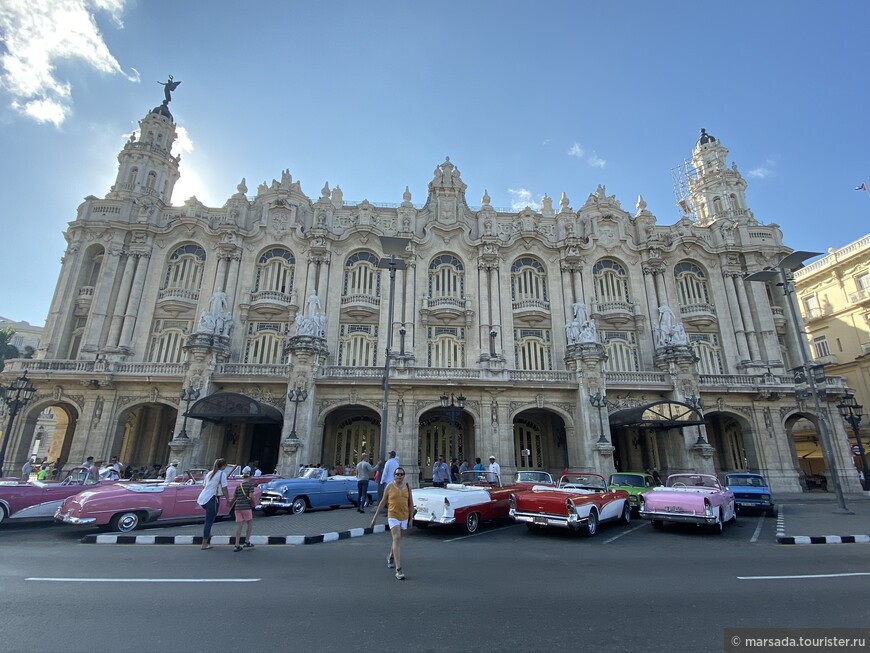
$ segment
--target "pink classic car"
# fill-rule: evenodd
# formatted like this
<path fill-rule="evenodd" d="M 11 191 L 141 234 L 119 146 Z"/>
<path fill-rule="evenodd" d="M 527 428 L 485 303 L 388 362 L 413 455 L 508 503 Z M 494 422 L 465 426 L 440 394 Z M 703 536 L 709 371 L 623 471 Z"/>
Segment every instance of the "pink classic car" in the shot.
<path fill-rule="evenodd" d="M 55 519 L 68 524 L 107 527 L 111 530 L 126 533 L 134 530 L 145 523 L 170 521 L 185 522 L 204 520 L 205 512 L 196 502 L 202 488 L 203 470 L 190 470 L 177 482 L 167 485 L 160 483 L 118 483 L 112 486 L 88 489 L 66 499 L 54 515 Z M 228 481 L 228 488 L 231 498 L 242 477 L 231 474 Z M 218 518 L 229 515 L 232 506 L 221 500 Z M 265 477 L 256 477 L 254 494 L 255 502 L 259 499 L 260 490 L 256 483 Z"/>
<path fill-rule="evenodd" d="M 65 499 L 80 492 L 85 488 L 115 485 L 115 480 L 101 480 L 93 477 L 88 471 L 87 467 L 81 466 L 72 469 L 62 481 L 38 481 L 22 483 L 17 481 L 8 481 L 0 482 L 0 522 L 7 518 L 12 519 L 38 519 L 51 520 L 57 509 Z"/>
<path fill-rule="evenodd" d="M 652 526 L 657 529 L 662 529 L 665 522 L 687 523 L 710 526 L 715 533 L 722 533 L 725 522 L 736 522 L 735 498 L 732 492 L 721 485 L 715 476 L 703 474 L 675 474 L 668 477 L 665 487 L 657 487 L 640 496 L 639 517 L 651 520 Z"/>

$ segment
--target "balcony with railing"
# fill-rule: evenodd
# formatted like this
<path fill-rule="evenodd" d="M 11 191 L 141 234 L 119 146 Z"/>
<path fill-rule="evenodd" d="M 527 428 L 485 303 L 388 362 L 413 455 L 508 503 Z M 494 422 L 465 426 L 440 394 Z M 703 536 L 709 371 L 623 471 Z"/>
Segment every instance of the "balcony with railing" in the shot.
<path fill-rule="evenodd" d="M 858 304 L 870 301 L 870 288 L 864 288 L 849 295 L 849 301 L 854 304 Z"/>
<path fill-rule="evenodd" d="M 805 308 L 805 313 L 804 318 L 807 323 L 818 320 L 824 317 L 831 315 L 833 312 L 833 307 L 830 305 L 824 305 L 826 306 L 818 307 Z"/>
<path fill-rule="evenodd" d="M 380 310 L 381 301 L 380 297 L 372 294 L 360 293 L 355 293 L 341 296 L 341 307 L 342 313 L 346 314 L 353 319 L 360 319 L 378 314 Z"/>
<path fill-rule="evenodd" d="M 550 303 L 546 300 L 535 298 L 526 298 L 512 302 L 512 311 L 515 319 L 531 324 L 534 324 L 549 318 L 550 314 Z"/>
<path fill-rule="evenodd" d="M 702 327 L 712 325 L 717 319 L 715 306 L 709 303 L 697 303 L 680 306 L 680 313 L 682 321 L 686 322 L 694 326 Z"/>
<path fill-rule="evenodd" d="M 626 324 L 633 319 L 634 311 L 634 303 L 629 301 L 596 301 L 592 301 L 592 317 L 601 319 L 616 325 Z"/>
<path fill-rule="evenodd" d="M 644 388 L 649 387 L 663 388 L 672 386 L 665 372 L 654 371 L 605 371 L 605 377 L 608 388 Z"/>
<path fill-rule="evenodd" d="M 245 377 L 257 378 L 270 377 L 275 377 L 286 381 L 288 377 L 290 369 L 289 364 L 263 364 L 241 363 L 223 363 L 216 366 L 213 374 L 213 378 L 218 379 Z"/>
<path fill-rule="evenodd" d="M 179 302 L 187 304 L 197 304 L 199 297 L 199 290 L 171 287 L 159 290 L 158 295 L 158 302 Z"/>
<path fill-rule="evenodd" d="M 464 315 L 469 304 L 469 300 L 467 297 L 445 296 L 431 297 L 423 298 L 422 303 L 421 313 L 434 317 L 445 318 L 455 318 Z"/>

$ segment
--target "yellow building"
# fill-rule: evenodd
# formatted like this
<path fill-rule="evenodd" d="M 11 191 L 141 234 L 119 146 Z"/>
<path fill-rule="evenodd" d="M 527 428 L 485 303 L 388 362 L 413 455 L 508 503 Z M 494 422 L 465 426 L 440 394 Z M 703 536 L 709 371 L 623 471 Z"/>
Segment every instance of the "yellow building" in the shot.
<path fill-rule="evenodd" d="M 856 402 L 866 408 L 870 407 L 870 234 L 840 249 L 830 249 L 828 255 L 796 272 L 794 276 L 799 305 L 805 322 L 807 336 L 815 364 L 824 366 L 826 376 L 842 376 L 854 394 Z M 794 431 L 797 451 L 803 470 L 808 474 L 815 473 L 817 466 L 821 465 L 821 454 L 810 428 L 804 438 Z M 865 417 L 861 422 L 859 433 L 866 455 L 870 455 L 870 418 Z M 863 467 L 851 425 L 845 429 L 849 437 L 856 469 Z M 835 413 L 831 418 L 842 420 Z"/>

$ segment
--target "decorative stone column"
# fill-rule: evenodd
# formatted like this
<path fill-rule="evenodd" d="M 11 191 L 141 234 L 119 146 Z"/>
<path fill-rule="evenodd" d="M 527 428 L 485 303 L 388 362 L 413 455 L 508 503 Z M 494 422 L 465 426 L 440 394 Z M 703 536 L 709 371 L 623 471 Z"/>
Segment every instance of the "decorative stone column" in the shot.
<path fill-rule="evenodd" d="M 615 471 L 613 456 L 614 448 L 609 439 L 609 415 L 604 427 L 604 436 L 607 441 L 599 441 L 599 419 L 598 410 L 607 410 L 593 407 L 589 398 L 599 393 L 603 396 L 606 391 L 606 382 L 603 366 L 608 357 L 604 346 L 597 342 L 581 342 L 568 345 L 565 361 L 568 369 L 577 373 L 578 389 L 575 432 L 573 437 L 567 438 L 567 449 L 570 469 L 577 471 L 593 471 L 607 476 Z"/>
<path fill-rule="evenodd" d="M 329 354 L 325 339 L 319 335 L 325 331 L 325 324 L 322 332 L 317 330 L 316 335 L 297 335 L 288 339 L 284 349 L 290 358 L 290 367 L 287 390 L 299 388 L 308 393 L 305 401 L 296 403 L 290 400 L 289 393 L 285 401 L 284 422 L 281 435 L 283 456 L 279 463 L 279 473 L 288 476 L 293 476 L 298 468 L 300 457 L 307 457 L 306 462 L 319 461 L 322 447 L 322 433 L 315 432 L 317 396 L 314 380 L 319 368 Z M 319 316 L 300 316 L 297 320 L 298 327 L 297 332 L 309 333 L 303 325 Z M 295 421 L 295 435 L 293 435 Z"/>

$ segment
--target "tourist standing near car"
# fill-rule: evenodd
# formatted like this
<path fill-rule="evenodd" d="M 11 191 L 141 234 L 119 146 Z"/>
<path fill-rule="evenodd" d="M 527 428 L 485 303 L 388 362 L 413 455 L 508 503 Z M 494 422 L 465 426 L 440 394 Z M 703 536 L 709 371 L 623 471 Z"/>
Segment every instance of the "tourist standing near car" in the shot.
<path fill-rule="evenodd" d="M 460 469 L 457 458 L 453 458 L 450 469 L 451 478 L 451 482 L 455 483 L 459 482 Z"/>
<path fill-rule="evenodd" d="M 368 485 L 370 480 L 374 475 L 374 469 L 368 461 L 368 453 L 362 453 L 360 462 L 356 464 L 356 472 L 358 492 L 358 512 L 363 513 L 368 505 L 369 501 L 368 492 Z"/>
<path fill-rule="evenodd" d="M 391 569 L 395 567 L 395 575 L 398 580 L 404 580 L 405 576 L 401 565 L 400 546 L 403 530 L 407 530 L 413 511 L 413 500 L 410 486 L 405 481 L 405 470 L 401 467 L 397 467 L 394 471 L 394 481 L 388 484 L 380 501 L 371 522 L 371 527 L 374 527 L 378 513 L 386 502 L 387 510 L 388 525 L 392 538 L 391 550 L 387 558 L 387 566 Z"/>
<path fill-rule="evenodd" d="M 461 482 L 461 478 L 463 473 L 468 471 L 469 468 L 467 460 L 463 459 L 463 460 L 459 467 L 459 477 L 457 478 L 457 482 Z"/>
<path fill-rule="evenodd" d="M 228 489 L 228 482 L 225 470 L 227 462 L 223 457 L 215 460 L 212 470 L 206 475 L 204 488 L 199 495 L 197 503 L 206 510 L 206 515 L 201 548 L 204 550 L 213 548 L 210 544 L 211 530 L 217 515 L 221 496 L 227 497 Z"/>
<path fill-rule="evenodd" d="M 96 465 L 93 456 L 88 456 L 86 459 L 85 464 L 91 477 L 96 480 L 99 480 L 99 469 Z"/>
<path fill-rule="evenodd" d="M 491 483 L 497 482 L 500 477 L 500 465 L 496 462 L 496 458 L 494 456 L 490 456 L 489 461 L 490 461 L 489 468 L 489 476 L 488 481 Z"/>
<path fill-rule="evenodd" d="M 251 538 L 253 523 L 254 488 L 251 482 L 251 472 L 243 472 L 243 480 L 236 488 L 234 494 L 235 501 L 234 508 L 235 518 L 236 524 L 234 553 L 242 551 L 243 547 L 240 540 L 243 525 L 246 525 L 246 531 L 244 548 L 250 549 L 254 546 L 251 542 Z"/>
<path fill-rule="evenodd" d="M 433 466 L 433 485 L 436 487 L 445 487 L 449 479 L 450 471 L 443 455 L 438 457 L 438 461 Z"/>
<path fill-rule="evenodd" d="M 480 473 L 485 471 L 485 468 L 481 461 L 481 458 L 477 457 L 475 459 L 475 465 L 472 470 L 476 473 Z"/>
<path fill-rule="evenodd" d="M 33 466 L 32 462 L 29 457 L 24 464 L 21 469 L 21 473 L 20 482 L 25 483 L 29 481 L 30 476 L 32 472 Z"/>
<path fill-rule="evenodd" d="M 378 489 L 378 500 L 381 502 L 387 485 L 394 480 L 393 476 L 399 465 L 399 461 L 394 450 L 388 453 L 389 458 L 383 465 L 380 475 Z"/>
<path fill-rule="evenodd" d="M 168 485 L 174 482 L 177 476 L 177 467 L 179 463 L 173 460 L 167 468 L 165 473 L 165 477 L 164 484 Z"/>

